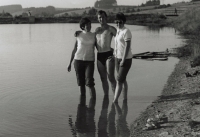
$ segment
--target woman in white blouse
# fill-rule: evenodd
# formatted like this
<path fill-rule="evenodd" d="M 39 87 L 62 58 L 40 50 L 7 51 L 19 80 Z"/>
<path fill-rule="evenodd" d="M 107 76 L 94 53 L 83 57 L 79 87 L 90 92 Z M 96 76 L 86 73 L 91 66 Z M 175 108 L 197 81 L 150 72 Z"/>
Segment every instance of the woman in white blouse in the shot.
<path fill-rule="evenodd" d="M 116 14 L 115 21 L 115 22 L 117 25 L 117 33 L 115 39 L 115 50 L 114 52 L 116 59 L 115 58 L 115 63 L 116 69 L 118 73 L 117 78 L 117 83 L 113 102 L 118 102 L 118 99 L 121 93 L 123 87 L 124 99 L 125 100 L 127 99 L 128 85 L 127 81 L 126 80 L 127 75 L 132 64 L 132 60 L 131 43 L 132 35 L 129 29 L 124 26 L 125 22 L 126 22 L 126 18 L 124 14 L 120 12 L 121 13 Z"/>
<path fill-rule="evenodd" d="M 80 27 L 82 30 L 82 32 L 77 36 L 75 45 L 73 50 L 72 53 L 69 65 L 68 66 L 68 70 L 70 73 L 71 69 L 71 64 L 74 58 L 74 66 L 76 73 L 77 81 L 78 85 L 80 88 L 81 95 L 84 96 L 86 91 L 85 86 L 89 87 L 91 97 L 96 98 L 96 92 L 94 86 L 95 85 L 94 80 L 94 76 L 93 78 L 94 72 L 94 66 L 95 56 L 94 49 L 96 42 L 96 40 L 95 33 L 90 32 L 91 28 L 91 21 L 87 18 L 82 18 L 80 21 Z"/>

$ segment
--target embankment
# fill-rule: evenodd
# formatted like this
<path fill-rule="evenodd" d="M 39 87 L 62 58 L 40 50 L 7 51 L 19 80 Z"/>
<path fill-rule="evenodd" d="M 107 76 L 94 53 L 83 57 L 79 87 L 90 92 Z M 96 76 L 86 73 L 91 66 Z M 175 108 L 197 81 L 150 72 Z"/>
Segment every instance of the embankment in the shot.
<path fill-rule="evenodd" d="M 200 136 L 200 83 L 200 57 L 199 59 L 200 51 L 200 39 L 199 41 L 200 33 L 200 24 L 198 23 L 200 20 L 200 8 L 196 8 L 187 12 L 175 20 L 174 21 L 174 26 L 187 40 L 184 46 L 179 49 L 180 57 L 180 61 L 175 67 L 174 71 L 170 76 L 163 90 L 161 95 L 149 106 L 146 109 L 131 125 L 131 136 L 134 137 L 185 137 L 183 136 L 192 137 L 196 137 Z M 159 110 L 161 114 L 165 114 L 168 118 L 168 122 L 162 123 L 160 127 L 149 130 L 144 130 L 148 118 L 155 118 Z M 193 63 L 190 62 L 193 61 Z"/>

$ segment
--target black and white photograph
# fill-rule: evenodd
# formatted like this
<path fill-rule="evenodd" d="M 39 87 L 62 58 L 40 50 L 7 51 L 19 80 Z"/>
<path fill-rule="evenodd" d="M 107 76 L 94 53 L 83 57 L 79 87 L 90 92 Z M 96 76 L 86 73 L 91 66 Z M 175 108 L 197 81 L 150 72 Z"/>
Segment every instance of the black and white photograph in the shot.
<path fill-rule="evenodd" d="M 200 136 L 200 11 L 200 0 L 0 0 L 0 137 L 196 137 Z"/>

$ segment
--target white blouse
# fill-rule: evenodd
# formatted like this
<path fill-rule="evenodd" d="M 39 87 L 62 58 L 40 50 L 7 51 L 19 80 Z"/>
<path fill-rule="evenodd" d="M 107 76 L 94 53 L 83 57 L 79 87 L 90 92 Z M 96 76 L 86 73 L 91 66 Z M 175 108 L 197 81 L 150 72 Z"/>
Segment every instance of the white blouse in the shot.
<path fill-rule="evenodd" d="M 74 59 L 78 60 L 89 61 L 94 61 L 95 59 L 94 46 L 95 48 L 95 33 L 90 32 L 86 32 L 84 31 L 80 33 L 77 38 L 77 51 L 76 51 Z"/>
<path fill-rule="evenodd" d="M 130 31 L 130 30 L 125 27 L 121 28 L 123 29 L 118 29 L 117 32 L 115 39 L 115 56 L 120 59 L 122 59 L 125 52 L 125 48 L 126 44 L 125 42 L 127 41 L 131 41 L 132 35 Z M 126 59 L 128 59 L 132 58 L 131 46 L 126 57 Z"/>

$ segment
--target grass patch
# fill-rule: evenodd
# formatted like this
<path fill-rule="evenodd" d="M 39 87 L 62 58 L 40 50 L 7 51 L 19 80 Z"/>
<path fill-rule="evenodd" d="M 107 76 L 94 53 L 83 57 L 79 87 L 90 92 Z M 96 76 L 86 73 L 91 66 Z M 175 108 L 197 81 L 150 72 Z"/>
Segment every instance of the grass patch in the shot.
<path fill-rule="evenodd" d="M 180 48 L 178 51 L 181 56 L 181 57 L 190 56 L 194 59 L 192 61 L 194 64 L 194 66 L 200 65 L 200 22 L 200 6 L 189 11 L 187 11 L 176 19 L 173 23 L 174 27 L 183 35 L 188 39 L 186 42 L 186 46 Z"/>

